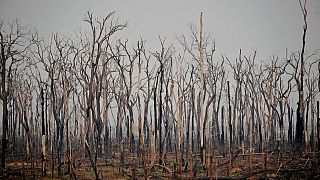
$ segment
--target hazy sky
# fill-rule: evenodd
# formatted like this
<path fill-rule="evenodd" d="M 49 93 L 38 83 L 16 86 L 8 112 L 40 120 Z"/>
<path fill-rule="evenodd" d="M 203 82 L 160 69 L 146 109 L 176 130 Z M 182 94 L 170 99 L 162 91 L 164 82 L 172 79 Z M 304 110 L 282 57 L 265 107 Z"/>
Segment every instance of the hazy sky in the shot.
<path fill-rule="evenodd" d="M 166 37 L 168 42 L 178 44 L 174 37 L 184 34 L 190 34 L 189 25 L 193 23 L 198 26 L 200 12 L 202 11 L 204 15 L 204 23 L 205 31 L 210 34 L 216 39 L 217 51 L 216 57 L 219 59 L 221 54 L 226 55 L 231 59 L 236 57 L 241 47 L 245 53 L 250 53 L 253 49 L 257 50 L 258 57 L 267 58 L 271 55 L 276 54 L 282 56 L 287 48 L 291 51 L 295 51 L 300 50 L 301 46 L 302 28 L 303 20 L 298 0 L 126 0 L 73 0 L 0 0 L 0 18 L 3 20 L 19 18 L 24 25 L 29 25 L 38 29 L 42 36 L 48 36 L 52 32 L 58 32 L 67 35 L 71 34 L 84 26 L 83 18 L 87 10 L 89 10 L 98 16 L 102 16 L 112 11 L 116 11 L 116 16 L 122 22 L 128 21 L 128 26 L 123 33 L 124 37 L 129 39 L 130 42 L 134 43 L 138 40 L 140 36 L 147 41 L 148 47 L 153 50 L 159 47 L 158 36 Z M 320 0 L 308 0 L 308 20 L 307 49 L 312 50 L 320 48 Z"/>

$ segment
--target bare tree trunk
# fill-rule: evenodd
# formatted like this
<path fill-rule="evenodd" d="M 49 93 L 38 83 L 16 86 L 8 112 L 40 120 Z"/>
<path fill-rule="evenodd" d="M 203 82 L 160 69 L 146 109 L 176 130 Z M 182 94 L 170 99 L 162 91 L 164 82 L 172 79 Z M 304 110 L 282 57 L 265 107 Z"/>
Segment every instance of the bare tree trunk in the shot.
<path fill-rule="evenodd" d="M 201 11 L 200 20 L 200 43 L 199 47 L 200 55 L 199 63 L 200 67 L 200 94 L 199 98 L 200 110 L 199 108 L 200 113 L 200 117 L 201 127 L 202 131 L 204 130 L 204 125 L 205 121 L 204 116 L 204 110 L 203 106 L 204 98 L 204 90 L 205 86 L 204 81 L 204 58 L 203 45 L 203 22 L 202 13 Z M 205 142 L 204 136 L 205 132 L 203 132 L 200 135 L 200 143 L 202 158 L 202 162 L 204 166 L 205 164 L 205 153 L 204 140 Z"/>
<path fill-rule="evenodd" d="M 312 94 L 311 101 L 311 105 L 310 103 L 311 109 L 311 133 L 310 137 L 311 149 L 313 152 L 315 149 L 315 131 L 314 133 L 315 125 L 314 121 L 315 111 L 315 105 L 314 107 L 315 103 L 314 105 L 315 96 L 314 98 Z"/>
<path fill-rule="evenodd" d="M 299 102 L 298 107 L 299 115 L 297 119 L 296 132 L 296 141 L 297 149 L 298 151 L 302 150 L 305 144 L 304 139 L 304 133 L 305 129 L 304 124 L 304 80 L 304 69 L 305 71 L 304 63 L 304 59 L 305 43 L 307 27 L 307 16 L 306 3 L 307 1 L 306 0 L 304 1 L 304 5 L 303 7 L 300 0 L 300 4 L 302 11 L 304 19 L 303 33 L 302 42 L 302 47 L 300 61 L 300 65 L 301 65 L 300 69 L 300 73 L 299 92 Z"/>
<path fill-rule="evenodd" d="M 42 175 L 43 177 L 46 173 L 46 163 L 45 165 L 46 159 L 46 136 L 45 131 L 46 133 L 45 126 L 44 109 L 44 94 L 43 89 L 42 87 L 40 91 L 41 101 L 41 111 L 42 127 L 42 142 L 41 140 L 42 144 Z"/>
<path fill-rule="evenodd" d="M 2 169 L 5 169 L 5 163 L 7 146 L 8 120 L 8 92 L 6 92 L 6 66 L 5 47 L 5 43 L 3 37 L 3 36 L 0 31 L 1 39 L 1 81 L 1 85 L 2 85 L 0 94 L 2 95 L 0 97 L 2 101 L 2 113 L 3 111 L 2 118 L 2 144 L 1 165 Z"/>
<path fill-rule="evenodd" d="M 2 103 L 3 110 L 2 108 L 3 113 L 2 118 L 2 129 L 3 127 L 2 134 L 2 150 L 1 161 L 1 165 L 2 169 L 5 169 L 6 149 L 7 151 L 7 138 L 8 120 L 8 105 L 7 98 L 5 95 L 3 99 L 2 98 L 3 105 Z M 4 70 L 2 71 L 5 71 L 5 69 L 3 68 Z M 3 78 L 4 80 L 4 76 L 2 76 Z M 4 82 L 3 85 L 5 84 Z"/>
<path fill-rule="evenodd" d="M 292 144 L 292 137 L 293 139 L 292 134 L 292 116 L 293 110 L 294 109 L 290 108 L 289 102 L 287 105 L 288 115 L 288 121 L 289 125 L 288 132 L 288 141 L 291 146 Z"/>
<path fill-rule="evenodd" d="M 158 119 L 157 114 L 157 94 L 158 78 L 159 78 L 157 75 L 155 83 L 154 87 L 155 86 L 153 90 L 154 90 L 153 95 L 154 95 L 153 99 L 154 97 L 154 108 L 153 106 L 154 110 L 154 133 L 153 131 L 154 137 L 154 147 L 153 147 L 156 152 L 157 150 L 157 138 L 158 124 L 157 117 Z M 156 154 L 155 155 L 156 157 Z"/>
<path fill-rule="evenodd" d="M 225 113 L 224 106 L 222 106 L 221 111 L 221 136 L 222 152 L 224 158 L 225 156 L 225 123 L 224 119 Z"/>
<path fill-rule="evenodd" d="M 159 125 L 159 163 L 161 166 L 163 162 L 162 161 L 162 155 L 163 151 L 162 142 L 162 99 L 163 83 L 163 77 L 164 79 L 163 74 L 164 76 L 163 62 L 160 62 L 160 84 L 159 101 L 159 117 L 158 121 Z"/>
<path fill-rule="evenodd" d="M 182 133 L 182 112 L 181 103 L 179 99 L 179 89 L 178 92 L 178 97 L 175 96 L 175 93 L 173 93 L 174 98 L 176 105 L 178 117 L 177 118 L 177 123 L 178 127 L 177 131 L 178 135 L 178 140 L 177 144 L 178 150 L 177 154 L 178 158 L 178 174 L 182 173 L 181 172 L 182 162 L 182 158 L 181 160 L 182 156 L 181 151 L 182 141 L 181 137 Z"/>
<path fill-rule="evenodd" d="M 134 131 L 134 125 L 135 127 L 134 123 L 133 112 L 132 105 L 129 105 L 129 102 L 127 102 L 127 106 L 129 113 L 129 127 L 130 125 L 129 136 L 130 142 L 129 144 L 131 148 L 130 150 L 133 154 L 135 150 L 135 146 Z"/>
<path fill-rule="evenodd" d="M 105 83 L 105 85 L 103 95 L 103 116 L 105 132 L 106 132 L 104 138 L 104 146 L 105 158 L 105 162 L 107 166 L 108 152 L 108 135 L 107 137 L 108 129 L 108 82 L 105 77 L 104 81 Z"/>
<path fill-rule="evenodd" d="M 189 158 L 190 160 L 189 159 L 190 171 L 189 176 L 192 180 L 193 174 L 193 131 L 194 117 L 193 119 L 195 111 L 194 106 L 194 95 L 193 86 L 191 89 L 190 105 L 190 109 L 191 119 L 188 121 L 191 121 L 188 126 L 191 126 L 189 131 Z"/>
<path fill-rule="evenodd" d="M 253 131 L 252 133 L 253 126 L 252 128 L 254 121 L 254 100 L 252 99 L 251 113 L 251 117 L 249 119 L 250 123 L 249 124 L 249 131 L 250 135 L 249 133 L 250 149 L 250 154 L 249 169 L 250 176 L 251 176 L 252 168 L 252 163 L 253 155 L 252 157 L 253 149 L 253 137 L 252 139 Z M 249 102 L 248 103 L 249 105 Z"/>
<path fill-rule="evenodd" d="M 307 153 L 309 147 L 309 143 L 308 138 L 309 140 L 308 135 L 308 126 L 309 112 L 310 104 L 310 100 L 307 100 L 306 107 L 305 116 L 306 116 L 305 118 L 304 135 L 305 149 Z"/>
<path fill-rule="evenodd" d="M 230 88 L 229 81 L 227 81 L 227 86 L 228 96 L 228 100 L 229 112 L 228 110 L 229 114 L 228 122 L 229 130 L 229 153 L 231 157 L 231 147 L 233 142 L 232 137 L 232 126 L 231 119 L 232 121 L 231 116 L 231 103 L 230 92 Z"/>
<path fill-rule="evenodd" d="M 319 101 L 317 101 L 317 133 L 318 147 L 318 151 L 320 151 L 320 110 Z"/>

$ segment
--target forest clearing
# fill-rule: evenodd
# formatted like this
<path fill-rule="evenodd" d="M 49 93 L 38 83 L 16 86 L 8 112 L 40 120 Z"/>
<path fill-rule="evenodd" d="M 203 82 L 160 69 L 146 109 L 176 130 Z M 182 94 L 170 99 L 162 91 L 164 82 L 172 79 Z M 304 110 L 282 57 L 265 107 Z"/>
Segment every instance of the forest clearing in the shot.
<path fill-rule="evenodd" d="M 266 59 L 257 59 L 257 51 L 253 50 L 248 54 L 239 49 L 238 55 L 234 60 L 222 55 L 216 55 L 216 41 L 209 33 L 205 33 L 204 14 L 200 13 L 198 25 L 191 26 L 189 34 L 178 36 L 175 43 L 170 43 L 164 38 L 159 37 L 159 49 L 155 51 L 149 50 L 147 42 L 142 38 L 135 43 L 117 35 L 127 27 L 127 22 L 120 22 L 115 16 L 115 12 L 111 12 L 102 17 L 97 17 L 89 10 L 83 18 L 86 29 L 67 36 L 56 33 L 52 33 L 49 39 L 42 38 L 37 31 L 26 26 L 22 26 L 18 20 L 0 23 L 0 61 L 1 137 L 1 179 L 261 179 L 320 179 L 320 107 L 319 103 L 320 91 L 320 49 L 306 50 L 308 26 L 307 1 L 300 0 L 300 5 L 303 23 L 301 42 L 301 50 L 291 52 L 287 49 L 283 56 L 273 55 Z"/>

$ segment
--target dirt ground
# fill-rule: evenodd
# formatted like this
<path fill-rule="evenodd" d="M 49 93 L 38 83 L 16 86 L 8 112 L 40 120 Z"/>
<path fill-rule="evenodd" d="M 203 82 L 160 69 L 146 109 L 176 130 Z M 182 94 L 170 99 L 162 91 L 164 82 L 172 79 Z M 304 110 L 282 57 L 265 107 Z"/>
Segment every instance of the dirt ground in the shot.
<path fill-rule="evenodd" d="M 183 163 L 179 172 L 175 154 L 169 154 L 165 160 L 165 164 L 160 165 L 155 162 L 152 166 L 149 160 L 144 167 L 141 158 L 129 153 L 125 155 L 125 163 L 121 165 L 119 156 L 116 152 L 108 158 L 98 158 L 97 166 L 100 179 L 192 179 L 208 179 L 246 179 L 250 178 L 255 179 L 320 179 L 320 167 L 319 152 L 314 152 L 297 155 L 290 152 L 284 153 L 271 152 L 267 155 L 262 153 L 246 154 L 237 153 L 232 156 L 212 156 L 207 158 L 206 166 L 203 166 L 199 157 L 194 156 L 193 161 L 192 172 L 187 158 L 183 159 Z M 33 167 L 31 162 L 16 161 L 12 159 L 8 159 L 7 167 L 2 173 L 2 179 L 95 179 L 95 175 L 90 163 L 89 159 L 74 159 L 71 166 L 67 163 L 62 165 L 62 175 L 58 177 L 57 166 L 52 170 L 52 164 L 48 161 L 46 167 L 46 173 L 42 174 L 41 161 L 34 162 Z"/>

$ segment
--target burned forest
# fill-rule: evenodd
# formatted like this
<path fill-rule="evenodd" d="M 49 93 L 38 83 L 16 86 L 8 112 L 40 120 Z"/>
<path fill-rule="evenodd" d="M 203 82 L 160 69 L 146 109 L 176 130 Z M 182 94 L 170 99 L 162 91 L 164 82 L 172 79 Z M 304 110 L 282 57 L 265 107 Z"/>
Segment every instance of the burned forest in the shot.
<path fill-rule="evenodd" d="M 120 34 L 127 28 L 127 23 L 118 20 L 118 14 L 113 11 L 101 17 L 89 11 L 83 17 L 83 29 L 67 36 L 59 33 L 53 33 L 47 38 L 42 37 L 37 31 L 17 20 L 0 21 L 0 66 L 1 78 L 0 82 L 1 132 L 1 179 L 213 179 L 256 179 L 260 178 L 275 179 L 320 179 L 320 77 L 320 49 L 306 49 L 308 30 L 309 25 L 306 1 L 300 1 L 302 28 L 298 44 L 302 48 L 294 52 L 289 49 L 282 53 L 263 58 L 257 55 L 259 50 L 246 52 L 239 48 L 237 57 L 233 57 L 217 54 L 215 37 L 208 33 L 203 19 L 211 19 L 203 13 L 199 13 L 199 21 L 195 23 L 185 35 L 178 35 L 173 43 L 159 36 L 157 50 L 150 50 L 147 40 L 142 37 L 136 43 Z"/>

